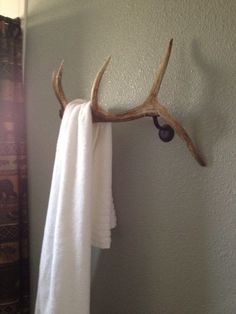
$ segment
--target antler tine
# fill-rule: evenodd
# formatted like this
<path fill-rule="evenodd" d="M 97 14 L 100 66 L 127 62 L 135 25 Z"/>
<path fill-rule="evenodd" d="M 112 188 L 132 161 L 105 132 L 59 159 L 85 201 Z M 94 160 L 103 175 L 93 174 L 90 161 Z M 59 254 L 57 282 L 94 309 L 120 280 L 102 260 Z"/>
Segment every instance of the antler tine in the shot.
<path fill-rule="evenodd" d="M 62 81 L 61 83 L 64 65 L 64 61 L 62 61 L 57 71 L 54 71 L 52 75 L 52 83 L 54 91 L 59 102 L 61 106 L 60 113 L 60 117 L 62 117 L 63 113 L 68 102 L 64 93 L 62 86 Z"/>
<path fill-rule="evenodd" d="M 171 39 L 168 46 L 165 56 L 159 67 L 158 71 L 157 72 L 157 76 L 154 82 L 150 92 L 149 95 L 154 98 L 156 98 L 161 86 L 162 81 L 166 70 L 168 65 L 169 60 L 171 53 L 173 43 L 173 39 Z"/>
<path fill-rule="evenodd" d="M 96 76 L 95 80 L 94 80 L 91 92 L 91 102 L 93 110 L 94 110 L 98 109 L 99 105 L 98 104 L 98 92 L 101 81 L 104 73 L 111 59 L 111 57 L 110 55 L 99 71 Z"/>
<path fill-rule="evenodd" d="M 192 155 L 200 165 L 204 167 L 206 166 L 206 162 L 205 161 L 191 139 L 187 132 L 174 117 L 170 114 L 168 110 L 157 101 L 156 103 L 158 107 L 158 112 L 160 116 L 164 119 L 166 123 L 170 125 L 176 132 L 179 136 L 186 144 L 188 149 Z"/>

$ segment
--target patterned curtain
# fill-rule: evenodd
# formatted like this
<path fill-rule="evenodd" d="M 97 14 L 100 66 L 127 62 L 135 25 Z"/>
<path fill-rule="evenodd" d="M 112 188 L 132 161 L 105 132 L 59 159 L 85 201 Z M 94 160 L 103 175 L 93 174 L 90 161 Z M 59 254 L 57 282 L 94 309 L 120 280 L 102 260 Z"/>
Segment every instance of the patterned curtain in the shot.
<path fill-rule="evenodd" d="M 28 242 L 27 190 L 26 157 L 26 144 L 24 103 L 22 77 L 22 35 L 20 19 L 11 19 L 0 16 L 0 314 L 13 314 L 29 313 L 29 267 Z"/>

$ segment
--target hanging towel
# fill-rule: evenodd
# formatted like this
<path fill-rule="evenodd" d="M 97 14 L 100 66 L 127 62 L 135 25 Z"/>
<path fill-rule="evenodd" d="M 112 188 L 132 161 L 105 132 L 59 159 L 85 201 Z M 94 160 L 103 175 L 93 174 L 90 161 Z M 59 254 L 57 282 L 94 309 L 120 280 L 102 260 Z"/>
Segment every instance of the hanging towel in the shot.
<path fill-rule="evenodd" d="M 40 263 L 38 287 L 35 314 L 89 314 L 90 288 L 91 245 L 101 248 L 109 248 L 111 241 L 111 228 L 115 227 L 116 222 L 111 189 L 112 144 L 111 123 L 92 123 L 92 116 L 90 103 L 78 99 L 67 105 L 63 117 L 58 139 L 49 201 Z"/>

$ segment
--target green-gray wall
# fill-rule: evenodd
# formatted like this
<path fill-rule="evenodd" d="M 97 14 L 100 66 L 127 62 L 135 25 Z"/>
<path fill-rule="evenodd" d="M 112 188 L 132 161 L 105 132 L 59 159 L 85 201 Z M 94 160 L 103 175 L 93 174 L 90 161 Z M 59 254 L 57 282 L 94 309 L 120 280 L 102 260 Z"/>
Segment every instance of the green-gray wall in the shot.
<path fill-rule="evenodd" d="M 112 61 L 104 78 L 100 95 L 101 103 L 112 109 L 127 109 L 142 101 L 150 89 L 157 66 L 170 38 L 174 38 L 173 52 L 160 93 L 160 99 L 183 124 L 198 144 L 208 163 L 208 168 L 201 168 L 192 158 L 182 141 L 176 136 L 173 142 L 165 144 L 160 141 L 150 118 L 114 125 L 113 130 L 113 188 L 119 227 L 113 232 L 112 249 L 99 253 L 94 251 L 94 268 L 92 286 L 92 314 L 234 314 L 236 306 L 236 91 L 236 56 L 235 51 L 236 17 L 236 2 L 232 0 L 125 0 L 49 0 L 29 0 L 27 39 L 26 71 L 30 197 L 32 284 L 33 296 L 36 289 L 39 258 L 49 192 L 55 148 L 60 121 L 58 117 L 58 104 L 51 87 L 51 73 L 59 64 L 61 60 L 65 59 L 64 88 L 69 99 L 90 97 L 91 85 L 97 71 L 108 55 L 112 55 Z"/>

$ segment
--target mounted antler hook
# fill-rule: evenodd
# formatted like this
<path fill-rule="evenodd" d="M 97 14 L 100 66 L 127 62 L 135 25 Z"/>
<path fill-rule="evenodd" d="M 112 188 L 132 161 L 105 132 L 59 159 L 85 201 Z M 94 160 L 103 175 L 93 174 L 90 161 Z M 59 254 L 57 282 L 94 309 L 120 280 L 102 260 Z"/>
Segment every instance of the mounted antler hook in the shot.
<path fill-rule="evenodd" d="M 157 98 L 165 72 L 167 68 L 172 48 L 173 40 L 172 38 L 170 41 L 164 58 L 160 65 L 156 78 L 150 91 L 145 101 L 141 104 L 127 111 L 120 113 L 114 113 L 105 111 L 99 106 L 98 97 L 99 87 L 104 73 L 112 57 L 109 57 L 97 74 L 92 87 L 91 94 L 91 104 L 94 122 L 117 122 L 128 121 L 147 116 L 153 117 L 160 116 L 180 137 L 186 144 L 189 150 L 193 156 L 202 167 L 207 165 L 185 129 L 175 119 L 164 106 L 161 105 Z M 63 66 L 63 62 L 59 67 L 58 71 L 53 74 L 53 87 L 56 95 L 61 105 L 60 115 L 61 117 L 68 102 L 63 91 L 61 82 Z"/>

